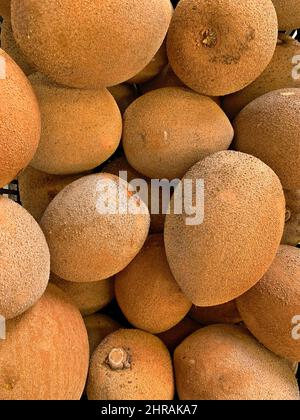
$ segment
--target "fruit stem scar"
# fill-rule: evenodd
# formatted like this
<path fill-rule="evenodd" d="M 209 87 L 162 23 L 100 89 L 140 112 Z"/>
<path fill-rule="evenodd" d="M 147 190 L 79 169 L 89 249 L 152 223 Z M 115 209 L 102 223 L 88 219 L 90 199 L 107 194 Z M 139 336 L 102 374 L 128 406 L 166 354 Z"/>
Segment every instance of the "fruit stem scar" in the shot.
<path fill-rule="evenodd" d="M 115 348 L 110 351 L 110 352 L 108 356 L 107 362 L 111 369 L 114 370 L 124 370 L 122 369 L 130 368 L 129 355 L 124 349 L 120 348 Z"/>
<path fill-rule="evenodd" d="M 201 40 L 203 45 L 208 48 L 212 48 L 216 46 L 217 42 L 217 34 L 214 30 L 210 29 L 206 29 L 208 30 L 204 30 L 201 34 L 202 40 Z"/>

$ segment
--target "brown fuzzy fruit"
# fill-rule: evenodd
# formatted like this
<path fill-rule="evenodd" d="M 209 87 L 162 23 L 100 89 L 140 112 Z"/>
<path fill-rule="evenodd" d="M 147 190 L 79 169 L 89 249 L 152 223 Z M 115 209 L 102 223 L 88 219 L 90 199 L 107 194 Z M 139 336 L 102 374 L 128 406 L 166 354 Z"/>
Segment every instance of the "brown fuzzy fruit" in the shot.
<path fill-rule="evenodd" d="M 12 0 L 12 20 L 15 37 L 23 52 L 35 65 L 38 70 L 59 84 L 80 88 L 97 88 L 111 86 L 124 82 L 134 76 L 146 66 L 159 49 L 166 35 L 173 11 L 170 0 L 121 0 L 88 0 L 79 0 L 75 2 L 71 0 L 49 0 L 41 2 L 40 0 Z"/>
<path fill-rule="evenodd" d="M 93 354 L 91 361 L 87 386 L 87 393 L 89 400 L 172 400 L 174 396 L 174 384 L 172 362 L 168 351 L 160 339 L 148 333 L 137 330 L 120 330 L 111 334 L 105 339 L 101 343 Z"/>
<path fill-rule="evenodd" d="M 41 127 L 40 114 L 38 104 L 30 84 L 24 74 L 12 59 L 4 51 L 0 49 L 0 118 L 1 122 L 0 127 L 0 188 L 4 186 L 16 177 L 18 173 L 28 165 L 37 149 L 40 137 Z"/>
<path fill-rule="evenodd" d="M 48 283 L 50 271 L 50 259 L 49 250 L 44 236 L 39 226 L 29 213 L 16 203 L 9 199 L 0 196 L 0 247 L 1 251 L 0 256 L 0 314 L 6 318 L 11 319 L 21 314 L 34 305 L 44 292 Z"/>
<path fill-rule="evenodd" d="M 118 85 L 108 88 L 109 91 L 112 95 L 117 103 L 122 115 L 123 115 L 128 106 L 137 98 L 137 92 L 134 86 L 131 85 L 126 83 L 123 83 Z"/>
<path fill-rule="evenodd" d="M 42 132 L 40 144 L 31 164 L 37 170 L 56 175 L 65 175 L 79 173 L 93 169 L 107 160 L 115 151 L 120 143 L 122 131 L 122 121 L 119 109 L 113 97 L 106 89 L 96 90 L 73 89 L 52 84 L 42 74 L 36 73 L 28 77 L 36 94 L 40 105 L 42 121 Z"/>
<path fill-rule="evenodd" d="M 191 303 L 183 294 L 176 282 L 170 270 L 165 253 L 164 244 L 162 235 L 152 235 L 148 239 L 140 253 L 138 255 L 125 270 L 117 274 L 115 285 L 116 299 L 124 315 L 131 324 L 140 329 L 156 334 L 168 330 L 176 325 L 184 318 L 191 308 Z"/>
<path fill-rule="evenodd" d="M 85 176 L 66 187 L 53 199 L 43 216 L 41 224 L 47 239 L 51 255 L 51 268 L 54 273 L 63 279 L 76 282 L 88 282 L 99 281 L 112 276 L 123 269 L 131 262 L 141 249 L 147 237 L 150 221 L 148 210 L 145 204 L 138 197 L 130 195 L 128 184 L 113 175 L 105 174 Z M 117 206 L 119 197 L 124 198 L 125 204 L 129 209 Z M 118 213 L 124 210 L 124 214 Z"/>
<path fill-rule="evenodd" d="M 189 314 L 191 318 L 204 325 L 217 324 L 217 323 L 230 324 L 235 324 L 241 322 L 242 320 L 237 308 L 236 302 L 235 300 L 221 305 L 209 307 L 205 307 L 193 306 Z"/>
<path fill-rule="evenodd" d="M 181 178 L 191 166 L 208 155 L 218 151 L 228 149 L 233 138 L 233 129 L 226 115 L 212 99 L 197 94 L 189 90 L 175 87 L 159 89 L 148 93 L 137 100 L 127 108 L 124 117 L 123 143 L 126 156 L 130 164 L 141 173 L 151 178 L 158 179 L 166 178 L 168 179 Z"/>
<path fill-rule="evenodd" d="M 201 328 L 199 323 L 188 317 L 186 317 L 175 326 L 168 330 L 157 335 L 164 343 L 172 354 L 174 351 L 184 339 L 194 332 Z"/>
<path fill-rule="evenodd" d="M 290 246 L 281 246 L 273 263 L 267 272 L 258 284 L 237 300 L 238 308 L 246 325 L 253 335 L 266 347 L 275 353 L 290 360 L 300 362 L 300 336 L 297 340 L 293 334 L 293 327 L 296 335 L 296 327 L 297 322 L 292 320 L 300 316 L 300 249 Z"/>
<path fill-rule="evenodd" d="M 300 138 L 299 134 L 300 118 L 300 89 L 280 89 L 266 94 L 256 99 L 246 106 L 239 114 L 235 120 L 234 124 L 235 130 L 235 148 L 240 151 L 256 156 L 272 168 L 279 177 L 284 188 L 290 190 L 295 190 L 300 189 Z"/>
<path fill-rule="evenodd" d="M 0 341 L 0 400 L 79 400 L 83 392 L 88 369 L 89 351 L 87 333 L 80 313 L 60 290 L 53 285 L 49 285 L 47 291 L 34 307 L 19 317 L 7 322 L 6 340 Z"/>
<path fill-rule="evenodd" d="M 84 318 L 85 325 L 87 330 L 89 340 L 90 352 L 90 357 L 92 355 L 100 343 L 110 334 L 116 331 L 121 328 L 120 324 L 106 315 L 102 314 L 94 314 Z"/>
<path fill-rule="evenodd" d="M 11 0 L 0 0 L 0 16 L 10 19 L 11 9 Z"/>
<path fill-rule="evenodd" d="M 279 26 L 279 30 L 289 30 L 296 29 L 300 27 L 300 4 L 298 0 L 272 0 L 276 10 L 278 18 Z"/>
<path fill-rule="evenodd" d="M 298 245 L 300 242 L 300 190 L 295 191 L 291 191 L 285 190 L 286 206 L 286 220 L 283 238 L 282 239 L 282 244 L 294 246 Z"/>
<path fill-rule="evenodd" d="M 233 151 L 218 152 L 197 164 L 184 176 L 184 184 L 188 179 L 193 185 L 192 197 L 197 208 L 201 208 L 202 194 L 196 196 L 196 180 L 204 180 L 204 221 L 198 212 L 191 215 L 190 208 L 183 203 L 185 210 L 182 215 L 174 214 L 173 208 L 174 198 L 172 199 L 171 214 L 166 216 L 165 231 L 165 241 L 167 257 L 173 274 L 186 296 L 197 306 L 214 306 L 229 302 L 247 291 L 259 281 L 271 264 L 276 254 L 282 236 L 285 213 L 285 199 L 279 179 L 269 167 L 254 157 Z"/>
<path fill-rule="evenodd" d="M 263 347 L 244 329 L 236 326 L 222 325 L 215 325 L 201 329 L 190 336 L 175 350 L 174 359 L 177 390 L 181 400 L 299 400 L 299 391 L 294 374 L 286 362 Z"/>

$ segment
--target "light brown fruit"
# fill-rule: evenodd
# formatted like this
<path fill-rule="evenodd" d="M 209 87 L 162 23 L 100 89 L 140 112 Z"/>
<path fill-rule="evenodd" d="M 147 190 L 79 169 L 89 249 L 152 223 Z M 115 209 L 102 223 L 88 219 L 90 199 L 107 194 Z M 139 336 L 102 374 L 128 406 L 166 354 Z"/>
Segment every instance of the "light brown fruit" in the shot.
<path fill-rule="evenodd" d="M 10 19 L 11 7 L 11 0 L 0 0 L 0 16 Z"/>
<path fill-rule="evenodd" d="M 97 88 L 117 85 L 133 77 L 146 66 L 159 49 L 166 35 L 173 11 L 170 0 L 125 0 L 121 2 L 117 0 L 89 0 L 77 0 L 75 4 L 72 0 L 45 0 L 41 4 L 40 0 L 12 0 L 12 21 L 15 38 L 26 56 L 34 63 L 36 68 L 55 82 L 72 87 L 83 88 Z"/>
<path fill-rule="evenodd" d="M 149 237 L 142 250 L 126 269 L 116 275 L 115 288 L 117 302 L 128 321 L 137 328 L 156 334 L 168 330 L 176 325 L 184 318 L 191 308 L 191 303 L 183 294 L 176 282 L 170 270 L 165 253 L 164 244 L 162 235 L 153 235 Z"/>
<path fill-rule="evenodd" d="M 0 196 L 0 246 L 1 250 L 0 257 L 0 314 L 7 319 L 13 318 L 21 314 L 34 305 L 44 292 L 48 283 L 50 271 L 50 259 L 49 250 L 44 236 L 39 226 L 29 213 L 16 203 L 9 199 Z"/>
<path fill-rule="evenodd" d="M 300 27 L 300 5 L 298 0 L 272 0 L 276 10 L 278 18 L 279 26 L 279 30 L 287 30 L 296 29 Z"/>
<path fill-rule="evenodd" d="M 189 180 L 193 185 L 192 197 L 196 202 L 197 209 L 201 208 L 202 197 L 196 197 L 196 180 L 204 180 L 204 219 L 202 224 L 201 214 L 188 214 L 184 211 L 182 215 L 174 214 L 173 207 L 174 197 L 171 206 L 171 214 L 166 216 L 165 231 L 165 241 L 167 257 L 173 274 L 186 296 L 197 306 L 213 306 L 222 304 L 235 299 L 256 284 L 266 272 L 275 257 L 282 236 L 285 213 L 285 199 L 279 179 L 271 169 L 259 160 L 251 156 L 231 151 L 217 153 L 196 164 L 185 176 L 183 180 Z"/>
<path fill-rule="evenodd" d="M 121 328 L 120 324 L 106 315 L 102 314 L 94 314 L 84 318 L 85 325 L 87 330 L 89 340 L 90 354 L 91 357 L 92 355 L 100 343 L 110 334 L 116 331 Z"/>
<path fill-rule="evenodd" d="M 281 246 L 273 263 L 267 272 L 258 284 L 237 300 L 238 308 L 246 325 L 253 335 L 263 344 L 272 351 L 277 354 L 290 360 L 300 362 L 300 340 L 295 338 L 297 325 L 295 318 L 300 316 L 300 251 L 298 248 L 289 246 Z"/>
<path fill-rule="evenodd" d="M 37 149 L 40 137 L 41 127 L 40 114 L 38 104 L 30 84 L 24 74 L 7 53 L 0 49 L 0 117 L 1 121 L 0 128 L 0 188 L 4 186 L 14 179 L 20 171 L 26 167 L 29 163 Z"/>
<path fill-rule="evenodd" d="M 284 232 L 282 240 L 282 244 L 294 246 L 298 245 L 300 242 L 300 190 L 295 191 L 291 191 L 285 190 L 286 206 L 286 220 Z"/>
<path fill-rule="evenodd" d="M 120 330 L 111 334 L 103 340 L 94 353 L 91 360 L 87 388 L 88 400 L 172 400 L 174 396 L 174 386 L 172 362 L 168 351 L 162 342 L 156 337 L 148 333 L 137 330 Z"/>
<path fill-rule="evenodd" d="M 61 291 L 53 285 L 49 285 L 47 291 L 34 307 L 19 317 L 7 322 L 6 340 L 0 341 L 0 396 L 1 400 L 79 400 L 83 392 L 88 368 L 89 352 L 87 334 L 82 318 L 79 312 Z"/>
<path fill-rule="evenodd" d="M 118 85 L 108 88 L 109 91 L 112 95 L 117 103 L 122 115 L 123 115 L 128 106 L 137 98 L 137 92 L 134 86 L 131 85 L 126 83 L 123 83 Z"/>
<path fill-rule="evenodd" d="M 158 179 L 166 178 L 168 179 L 181 178 L 191 166 L 208 155 L 218 151 L 228 149 L 233 138 L 233 129 L 226 115 L 212 99 L 197 94 L 189 90 L 181 88 L 165 88 L 150 92 L 136 100 L 126 111 L 124 117 L 123 145 L 128 162 L 139 172 L 151 178 Z"/>
<path fill-rule="evenodd" d="M 176 75 L 188 86 L 201 94 L 217 96 L 222 96 L 240 90 L 255 80 L 265 69 L 271 60 L 276 46 L 278 31 L 277 16 L 271 0 L 243 0 L 238 2 L 234 0 L 209 1 L 205 0 L 181 0 L 177 6 L 169 29 L 167 46 L 169 61 Z"/>
<path fill-rule="evenodd" d="M 242 320 L 237 308 L 236 302 L 235 300 L 221 305 L 209 307 L 205 307 L 193 306 L 189 314 L 189 316 L 198 322 L 204 325 L 219 324 L 217 323 L 228 324 L 235 324 L 241 322 Z"/>
<path fill-rule="evenodd" d="M 108 159 L 116 150 L 121 140 L 122 128 L 122 121 L 119 109 L 113 97 L 106 89 L 96 90 L 73 89 L 55 85 L 38 73 L 34 73 L 29 79 L 36 94 L 40 105 L 42 121 L 42 131 L 41 140 L 37 151 L 30 165 L 38 170 L 55 175 L 65 175 L 79 173 L 93 169 Z"/>
<path fill-rule="evenodd" d="M 279 177 L 284 188 L 290 190 L 295 190 L 300 189 L 300 139 L 299 135 L 300 117 L 300 89 L 280 89 L 266 94 L 256 99 L 246 106 L 239 114 L 235 120 L 234 124 L 235 130 L 235 148 L 240 151 L 256 156 L 272 168 Z"/>
<path fill-rule="evenodd" d="M 145 204 L 137 197 L 131 195 L 128 191 L 128 184 L 113 175 L 105 174 L 85 176 L 66 187 L 53 199 L 43 216 L 41 224 L 47 239 L 51 255 L 51 269 L 53 273 L 66 280 L 77 282 L 88 282 L 99 281 L 112 276 L 126 267 L 140 251 L 147 237 L 150 221 L 149 214 Z M 125 197 L 125 205 L 130 206 L 130 211 L 124 211 L 125 215 L 117 213 L 124 208 L 118 206 L 118 196 Z"/>
<path fill-rule="evenodd" d="M 160 74 L 153 79 L 145 83 L 140 86 L 142 92 L 145 93 L 154 90 L 167 87 L 185 87 L 185 86 L 181 80 L 176 76 L 172 69 L 170 65 L 168 64 L 162 71 Z"/>
<path fill-rule="evenodd" d="M 84 282 L 80 283 L 76 282 L 66 281 L 52 273 L 49 280 L 57 286 L 67 294 L 75 305 L 80 311 L 83 316 L 92 315 L 106 306 L 114 299 L 114 279 L 112 278 L 107 279 L 95 282 Z"/>
<path fill-rule="evenodd" d="M 174 361 L 177 390 L 181 400 L 299 400 L 299 390 L 294 374 L 286 362 L 263 347 L 244 329 L 236 326 L 222 325 L 216 325 L 203 328 L 190 336 L 175 350 Z"/>
<path fill-rule="evenodd" d="M 199 323 L 188 317 L 186 317 L 175 326 L 168 330 L 157 335 L 164 343 L 167 347 L 172 354 L 174 351 L 184 339 L 194 332 L 201 328 Z"/>

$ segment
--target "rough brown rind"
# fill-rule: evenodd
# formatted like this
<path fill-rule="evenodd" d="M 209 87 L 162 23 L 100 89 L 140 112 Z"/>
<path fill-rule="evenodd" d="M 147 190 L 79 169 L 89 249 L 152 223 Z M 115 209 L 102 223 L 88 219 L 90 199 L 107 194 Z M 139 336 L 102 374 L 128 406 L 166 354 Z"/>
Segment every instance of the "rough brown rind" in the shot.
<path fill-rule="evenodd" d="M 300 4 L 298 0 L 272 0 L 276 10 L 278 18 L 279 24 L 279 30 L 289 30 L 296 29 L 300 27 Z"/>
<path fill-rule="evenodd" d="M 116 331 L 121 328 L 120 324 L 106 315 L 102 314 L 94 314 L 84 318 L 85 325 L 87 330 L 89 341 L 90 351 L 90 355 L 92 355 L 100 343 L 110 334 Z"/>
<path fill-rule="evenodd" d="M 180 322 L 175 326 L 169 330 L 156 335 L 164 342 L 170 352 L 173 353 L 176 348 L 180 345 L 182 341 L 194 332 L 201 328 L 201 327 L 197 321 L 195 321 L 187 316 Z"/>
<path fill-rule="evenodd" d="M 126 83 L 123 83 L 118 85 L 108 88 L 109 91 L 112 95 L 117 103 L 122 115 L 123 115 L 128 106 L 137 98 L 137 91 L 134 86 L 131 85 Z"/>
<path fill-rule="evenodd" d="M 221 305 L 209 307 L 205 307 L 193 306 L 189 314 L 191 318 L 204 325 L 208 325 L 220 323 L 225 324 L 235 324 L 241 322 L 242 320 L 237 308 L 236 302 L 235 300 Z"/>
<path fill-rule="evenodd" d="M 11 7 L 11 0 L 0 0 L 0 16 L 10 19 Z"/>

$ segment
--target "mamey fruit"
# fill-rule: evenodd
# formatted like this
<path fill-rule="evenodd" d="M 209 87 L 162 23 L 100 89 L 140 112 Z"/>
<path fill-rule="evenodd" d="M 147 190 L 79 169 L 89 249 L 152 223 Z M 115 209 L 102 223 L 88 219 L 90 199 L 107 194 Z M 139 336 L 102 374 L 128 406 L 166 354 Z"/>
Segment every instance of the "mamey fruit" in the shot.
<path fill-rule="evenodd" d="M 280 89 L 266 94 L 256 99 L 246 106 L 239 114 L 235 120 L 234 124 L 235 130 L 235 148 L 240 151 L 256 156 L 272 168 L 279 177 L 284 188 L 290 190 L 295 190 L 300 189 L 300 139 L 299 135 L 300 115 L 300 89 Z"/>
<path fill-rule="evenodd" d="M 42 217 L 41 226 L 46 236 L 50 250 L 51 258 L 51 269 L 53 273 L 66 280 L 80 282 L 98 281 L 112 276 L 126 267 L 140 251 L 146 239 L 149 229 L 150 219 L 147 207 L 139 197 L 132 196 L 128 189 L 129 185 L 114 175 L 104 174 L 85 176 L 66 187 L 53 199 Z M 125 209 L 119 202 L 119 196 L 124 201 Z"/>
<path fill-rule="evenodd" d="M 227 151 L 214 154 L 195 165 L 184 177 L 183 186 L 187 179 L 193 186 L 189 199 L 196 201 L 196 210 L 186 206 L 182 215 L 174 214 L 174 197 L 171 203 L 171 214 L 166 216 L 165 231 L 166 254 L 173 274 L 186 296 L 197 306 L 215 306 L 234 300 L 257 283 L 265 273 L 273 261 L 282 236 L 285 216 L 285 199 L 279 179 L 271 169 L 259 160 L 251 156 L 231 151 Z M 205 213 L 203 221 L 198 211 L 201 206 L 202 194 L 196 194 L 196 180 L 204 180 Z"/>
<path fill-rule="evenodd" d="M 141 97 L 128 107 L 124 116 L 123 146 L 128 162 L 141 173 L 151 178 L 158 179 L 166 178 L 168 179 L 181 178 L 191 166 L 208 155 L 220 150 L 227 150 L 233 138 L 233 129 L 226 115 L 212 99 L 197 94 L 186 89 L 173 87 L 155 90 Z"/>
<path fill-rule="evenodd" d="M 198 322 L 195 321 L 187 316 L 175 326 L 168 330 L 157 335 L 164 343 L 167 347 L 172 354 L 174 351 L 184 339 L 194 332 L 201 328 Z"/>
<path fill-rule="evenodd" d="M 191 307 L 191 303 L 183 294 L 176 282 L 171 272 L 166 258 L 163 239 L 163 235 L 153 235 L 149 237 L 142 250 L 126 269 L 116 275 L 115 290 L 118 303 L 123 313 L 129 322 L 136 327 L 152 333 L 159 333 L 168 330 L 180 322 L 189 311 Z"/>
<path fill-rule="evenodd" d="M 137 98 L 137 92 L 134 86 L 131 85 L 126 83 L 123 83 L 118 85 L 108 88 L 109 92 L 111 93 L 118 105 L 122 115 L 123 115 L 128 106 Z"/>
<path fill-rule="evenodd" d="M 263 347 L 245 330 L 237 326 L 221 325 L 215 325 L 201 329 L 190 336 L 175 350 L 174 359 L 177 390 L 181 400 L 299 400 L 299 391 L 294 374 L 286 362 Z"/>
<path fill-rule="evenodd" d="M 291 191 L 285 190 L 286 206 L 286 220 L 283 238 L 282 239 L 282 243 L 285 244 L 295 246 L 300 243 L 300 190 L 295 191 Z"/>
<path fill-rule="evenodd" d="M 12 0 L 12 21 L 15 38 L 26 56 L 34 63 L 36 68 L 55 82 L 72 87 L 83 88 L 96 88 L 116 85 L 129 79 L 134 76 L 148 64 L 163 43 L 173 12 L 173 8 L 169 0 L 122 0 L 104 0 L 100 2 L 96 0 L 77 0 L 76 4 L 70 0 L 54 0 L 43 2 L 39 0 Z"/>
<path fill-rule="evenodd" d="M 281 246 L 273 263 L 267 272 L 258 284 L 237 300 L 238 308 L 245 323 L 253 335 L 263 344 L 273 352 L 292 361 L 300 361 L 300 326 L 297 330 L 297 322 L 296 317 L 300 315 L 300 249 L 290 246 Z M 299 338 L 297 339 L 297 331 Z"/>
<path fill-rule="evenodd" d="M 89 341 L 90 351 L 90 355 L 92 355 L 97 347 L 102 342 L 105 337 L 121 328 L 120 324 L 106 315 L 102 314 L 94 314 L 84 318 L 85 325 L 87 330 Z"/>
<path fill-rule="evenodd" d="M 265 69 L 271 60 L 276 46 L 278 31 L 277 16 L 271 0 L 244 0 L 240 1 L 232 0 L 213 2 L 205 0 L 181 0 L 178 5 L 173 16 L 168 34 L 168 40 L 167 44 L 169 61 L 176 75 L 188 86 L 198 92 L 206 95 L 221 96 L 240 90 L 256 79 Z"/>
<path fill-rule="evenodd" d="M 189 316 L 198 322 L 204 325 L 207 325 L 220 323 L 225 324 L 235 324 L 241 322 L 242 320 L 237 308 L 236 302 L 235 300 L 224 304 L 216 306 L 206 307 L 193 306 L 189 314 Z"/>
<path fill-rule="evenodd" d="M 52 84 L 41 74 L 30 75 L 29 79 L 36 94 L 39 102 L 42 120 L 42 132 L 40 144 L 31 164 L 37 170 L 56 175 L 64 175 L 84 172 L 96 167 L 108 159 L 115 151 L 120 143 L 122 131 L 122 121 L 119 109 L 113 97 L 106 89 L 96 90 L 73 89 Z"/>
<path fill-rule="evenodd" d="M 44 236 L 39 226 L 29 213 L 16 203 L 9 199 L 0 196 L 0 246 L 1 250 L 0 257 L 0 314 L 7 319 L 13 318 L 21 314 L 33 305 L 42 295 L 47 287 L 50 271 L 50 259 L 49 250 Z"/>
<path fill-rule="evenodd" d="M 111 334 L 103 340 L 94 353 L 91 360 L 87 388 L 87 392 L 89 400 L 172 400 L 174 396 L 174 385 L 172 364 L 170 356 L 168 351 L 160 339 L 148 333 L 137 330 L 120 330 Z"/>
<path fill-rule="evenodd" d="M 276 10 L 278 18 L 279 26 L 279 30 L 287 30 L 296 29 L 300 27 L 300 3 L 296 0 L 272 0 Z"/>
<path fill-rule="evenodd" d="M 89 353 L 87 334 L 83 321 L 78 309 L 74 307 L 63 293 L 53 285 L 49 285 L 47 291 L 35 306 L 19 317 L 7 322 L 6 339 L 0 342 L 0 358 L 1 362 L 0 375 L 0 400 L 79 400 L 83 392 L 87 374 Z"/>

